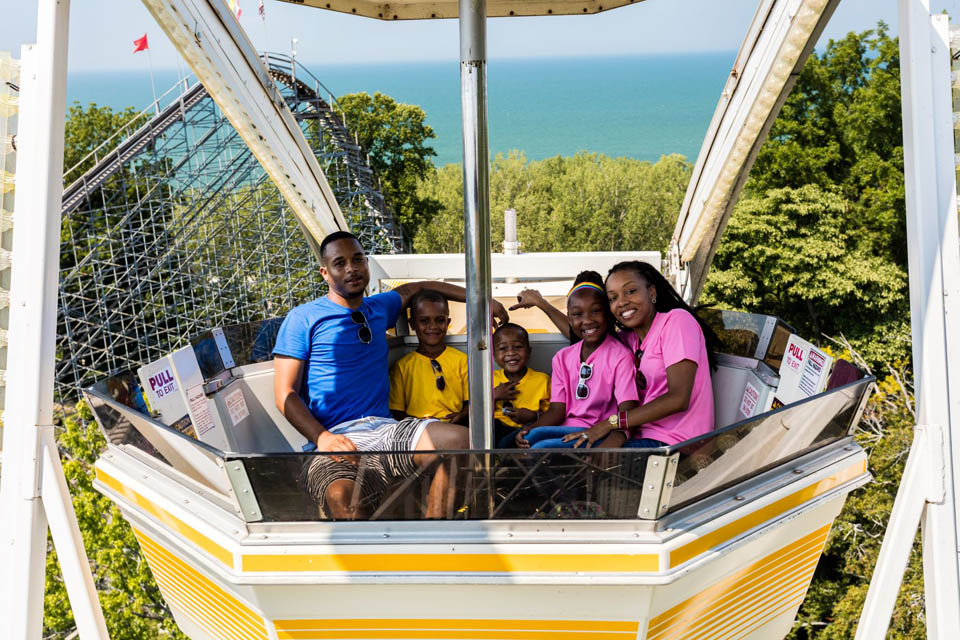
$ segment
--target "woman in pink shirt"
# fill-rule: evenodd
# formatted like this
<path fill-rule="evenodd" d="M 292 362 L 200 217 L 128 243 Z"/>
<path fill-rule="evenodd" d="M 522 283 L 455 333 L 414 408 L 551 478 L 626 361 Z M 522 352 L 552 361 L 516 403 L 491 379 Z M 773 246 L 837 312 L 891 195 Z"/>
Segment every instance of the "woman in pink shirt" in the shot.
<path fill-rule="evenodd" d="M 719 342 L 714 332 L 697 317 L 694 312 L 658 271 L 649 264 L 633 261 L 616 264 L 610 271 L 605 284 L 611 311 L 625 329 L 620 336 L 633 354 L 637 387 L 641 403 L 639 407 L 618 414 L 618 434 L 610 438 L 612 446 L 643 447 L 656 447 L 676 444 L 708 432 L 714 428 L 714 402 L 710 371 L 713 365 L 713 354 Z M 621 434 L 630 434 L 627 442 Z"/>
<path fill-rule="evenodd" d="M 519 447 L 560 448 L 595 444 L 610 432 L 598 433 L 593 426 L 602 421 L 609 426 L 609 417 L 637 406 L 638 397 L 632 355 L 614 335 L 614 323 L 600 275 L 594 272 L 586 272 L 579 276 L 567 299 L 567 319 L 574 335 L 582 339 L 557 352 L 552 361 L 551 400 L 549 408 L 534 424 L 518 433 L 516 440 Z"/>

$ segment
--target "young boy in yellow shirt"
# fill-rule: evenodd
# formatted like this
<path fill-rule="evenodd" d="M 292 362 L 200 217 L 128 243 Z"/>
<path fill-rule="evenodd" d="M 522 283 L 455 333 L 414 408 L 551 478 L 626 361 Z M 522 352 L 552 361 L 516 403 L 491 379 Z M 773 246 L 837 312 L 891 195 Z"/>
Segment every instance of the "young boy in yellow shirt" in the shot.
<path fill-rule="evenodd" d="M 527 367 L 531 352 L 528 333 L 522 326 L 512 323 L 504 323 L 493 333 L 493 357 L 500 369 L 494 371 L 495 439 L 498 448 L 516 448 L 515 437 L 518 429 L 537 420 L 540 412 L 548 410 L 550 399 L 550 377 L 546 374 Z"/>
<path fill-rule="evenodd" d="M 412 327 L 418 338 L 419 344 L 416 351 L 409 353 L 394 364 L 390 372 L 389 408 L 397 420 L 410 416 L 420 418 L 430 417 L 456 424 L 467 424 L 468 380 L 467 355 L 455 348 L 446 346 L 443 341 L 450 323 L 448 303 L 443 294 L 424 288 L 412 297 L 409 304 Z"/>

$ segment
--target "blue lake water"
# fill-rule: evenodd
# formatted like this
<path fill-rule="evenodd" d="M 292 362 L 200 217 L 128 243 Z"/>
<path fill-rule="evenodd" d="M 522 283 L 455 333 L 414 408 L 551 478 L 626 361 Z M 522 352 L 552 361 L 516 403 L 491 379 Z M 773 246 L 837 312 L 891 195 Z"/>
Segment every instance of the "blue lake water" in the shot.
<path fill-rule="evenodd" d="M 585 151 L 656 161 L 662 154 L 681 153 L 692 161 L 696 156 L 736 53 L 725 53 L 548 59 L 490 60 L 488 67 L 491 154 L 520 149 L 533 160 Z M 444 62 L 340 65 L 310 64 L 305 65 L 336 95 L 360 91 L 386 93 L 399 101 L 421 105 L 438 138 L 431 142 L 437 153 L 437 166 L 461 160 L 459 81 L 459 64 L 455 61 Z M 68 101 L 142 109 L 153 100 L 149 73 L 98 72 L 71 74 L 68 79 Z M 155 78 L 158 93 L 163 93 L 178 80 L 177 70 L 157 70 Z"/>

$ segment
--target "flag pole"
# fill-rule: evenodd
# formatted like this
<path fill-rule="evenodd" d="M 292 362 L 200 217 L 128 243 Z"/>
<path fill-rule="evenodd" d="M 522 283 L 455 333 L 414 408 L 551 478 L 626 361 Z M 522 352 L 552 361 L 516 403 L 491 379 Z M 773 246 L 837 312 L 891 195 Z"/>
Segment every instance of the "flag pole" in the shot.
<path fill-rule="evenodd" d="M 159 107 L 155 83 L 153 66 L 152 63 L 152 55 L 149 47 L 147 47 L 148 61 L 150 72 L 151 83 L 154 101 L 155 111 L 158 116 L 159 114 Z"/>

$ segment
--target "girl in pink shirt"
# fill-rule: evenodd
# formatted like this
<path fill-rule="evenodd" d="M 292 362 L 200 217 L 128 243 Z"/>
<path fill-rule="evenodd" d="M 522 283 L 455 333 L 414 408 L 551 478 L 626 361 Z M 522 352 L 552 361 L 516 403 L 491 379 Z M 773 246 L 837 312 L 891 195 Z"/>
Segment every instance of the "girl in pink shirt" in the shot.
<path fill-rule="evenodd" d="M 606 288 L 611 311 L 626 330 L 620 336 L 633 354 L 637 387 L 642 405 L 619 415 L 619 433 L 630 433 L 630 439 L 622 446 L 635 447 L 655 447 L 676 444 L 706 433 L 714 428 L 714 402 L 710 372 L 713 364 L 713 353 L 720 342 L 713 331 L 701 321 L 657 270 L 648 264 L 640 262 L 624 262 L 614 266 L 607 277 Z M 624 437 L 617 435 L 617 447 Z"/>
<path fill-rule="evenodd" d="M 521 447 L 546 448 L 592 446 L 608 435 L 609 429 L 600 434 L 595 425 L 599 423 L 610 426 L 609 417 L 639 405 L 632 354 L 613 334 L 614 325 L 601 277 L 595 271 L 581 274 L 567 298 L 567 315 L 570 328 L 581 340 L 559 351 L 552 360 L 551 397 L 550 407 L 534 424 L 517 434 L 517 444 Z"/>

